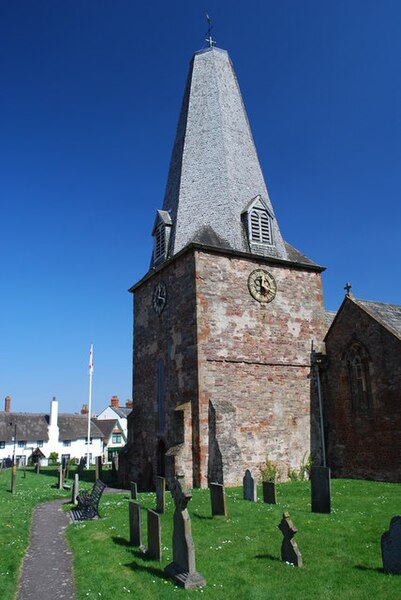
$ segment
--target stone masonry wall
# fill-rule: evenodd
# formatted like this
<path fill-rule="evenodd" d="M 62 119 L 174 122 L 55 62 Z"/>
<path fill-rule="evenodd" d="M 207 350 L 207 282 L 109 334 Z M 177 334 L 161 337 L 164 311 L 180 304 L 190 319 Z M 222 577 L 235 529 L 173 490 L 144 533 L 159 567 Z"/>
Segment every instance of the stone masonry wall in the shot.
<path fill-rule="evenodd" d="M 155 476 L 164 470 L 157 450 L 163 451 L 177 445 L 181 448 L 179 460 L 186 463 L 178 466 L 184 469 L 191 485 L 192 481 L 192 449 L 191 416 L 175 408 L 189 402 L 191 406 L 197 399 L 197 389 L 194 258 L 192 253 L 188 253 L 167 265 L 144 282 L 134 291 L 134 347 L 133 358 L 134 380 L 133 390 L 134 408 L 131 419 L 130 444 L 127 452 L 129 463 L 127 477 L 139 482 L 141 487 L 149 489 L 153 484 Z M 165 423 L 164 430 L 160 432 L 158 414 L 158 365 L 160 358 L 164 364 L 164 403 Z M 160 280 L 165 283 L 167 290 L 167 300 L 164 310 L 157 316 L 152 306 L 152 295 L 154 288 Z M 184 431 L 184 421 L 187 429 L 186 437 Z"/>
<path fill-rule="evenodd" d="M 327 367 L 323 375 L 324 407 L 328 462 L 334 475 L 340 477 L 349 477 L 397 482 L 401 482 L 401 402 L 401 341 L 388 331 L 351 300 L 346 300 L 335 321 L 326 339 Z M 353 341 L 361 343 L 369 354 L 369 372 L 372 406 L 366 411 L 352 409 L 348 372 L 344 355 Z"/>
<path fill-rule="evenodd" d="M 222 479 L 226 485 L 239 484 L 246 468 L 251 468 L 256 475 L 268 452 L 271 459 L 278 462 L 285 476 L 289 466 L 296 468 L 311 450 L 311 405 L 310 354 L 312 340 L 318 351 L 323 337 L 323 303 L 320 273 L 285 266 L 269 265 L 261 261 L 197 251 L 196 257 L 197 328 L 199 372 L 199 419 L 200 437 L 197 484 L 206 487 L 208 479 Z M 273 275 L 277 284 L 277 295 L 271 303 L 263 305 L 253 299 L 248 290 L 248 276 L 256 268 L 263 268 Z"/>

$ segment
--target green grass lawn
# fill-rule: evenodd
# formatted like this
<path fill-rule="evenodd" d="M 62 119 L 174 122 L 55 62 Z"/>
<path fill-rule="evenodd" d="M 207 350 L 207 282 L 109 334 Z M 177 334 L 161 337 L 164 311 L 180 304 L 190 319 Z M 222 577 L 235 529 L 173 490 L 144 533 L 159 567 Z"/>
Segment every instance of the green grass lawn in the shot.
<path fill-rule="evenodd" d="M 57 468 L 42 469 L 41 474 L 37 475 L 31 469 L 27 469 L 25 473 L 22 469 L 17 471 L 16 492 L 13 497 L 11 493 L 11 469 L 0 471 L 0 521 L 1 525 L 0 544 L 0 600 L 11 600 L 15 594 L 20 567 L 29 541 L 29 533 L 31 522 L 32 510 L 35 505 L 41 502 L 72 495 L 65 491 L 61 491 L 56 488 L 57 480 Z"/>
<path fill-rule="evenodd" d="M 73 552 L 78 600 L 99 598 L 117 600 L 134 596 L 145 600 L 153 598 L 187 598 L 200 595 L 205 598 L 228 599 L 324 599 L 401 598 L 401 576 L 384 574 L 381 570 L 380 536 L 388 528 L 391 516 L 401 513 L 401 485 L 347 480 L 332 480 L 332 515 L 311 514 L 309 482 L 285 483 L 278 485 L 278 506 L 243 501 L 241 489 L 226 490 L 228 518 L 210 518 L 209 491 L 195 489 L 189 507 L 196 550 L 196 569 L 207 579 L 207 587 L 194 591 L 184 591 L 164 576 L 163 569 L 172 559 L 172 528 L 173 502 L 168 492 L 166 514 L 162 516 L 162 535 L 163 559 L 161 563 L 146 560 L 140 552 L 128 545 L 128 494 L 104 495 L 100 503 L 101 520 L 71 526 L 66 535 Z M 298 531 L 296 538 L 305 566 L 299 569 L 281 562 L 280 551 L 282 536 L 278 527 L 283 511 L 288 511 Z M 155 495 L 139 493 L 139 500 L 144 508 L 155 508 Z M 143 511 L 143 540 L 146 545 L 146 511 Z"/>

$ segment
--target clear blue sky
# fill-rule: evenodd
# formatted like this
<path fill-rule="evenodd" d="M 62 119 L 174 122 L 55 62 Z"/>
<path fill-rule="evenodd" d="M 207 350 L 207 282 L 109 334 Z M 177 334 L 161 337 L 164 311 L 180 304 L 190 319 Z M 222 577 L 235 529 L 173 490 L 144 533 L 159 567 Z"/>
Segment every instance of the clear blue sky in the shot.
<path fill-rule="evenodd" d="M 94 343 L 93 409 L 100 412 L 114 393 L 123 401 L 132 396 L 132 297 L 126 290 L 148 270 L 152 244 L 151 231 L 156 209 L 162 206 L 167 170 L 189 62 L 193 52 L 205 46 L 206 12 L 212 15 L 217 46 L 229 50 L 238 77 L 268 187 L 284 238 L 327 269 L 323 277 L 326 308 L 336 309 L 342 300 L 347 279 L 357 297 L 401 305 L 400 259 L 401 177 L 401 2 L 397 0 L 266 0 L 242 2 L 230 0 L 136 2 L 132 0 L 0 0 L 0 203 L 1 207 L 0 402 L 10 394 L 14 410 L 47 411 L 52 395 L 58 396 L 61 411 L 78 411 L 87 400 L 89 345 Z"/>

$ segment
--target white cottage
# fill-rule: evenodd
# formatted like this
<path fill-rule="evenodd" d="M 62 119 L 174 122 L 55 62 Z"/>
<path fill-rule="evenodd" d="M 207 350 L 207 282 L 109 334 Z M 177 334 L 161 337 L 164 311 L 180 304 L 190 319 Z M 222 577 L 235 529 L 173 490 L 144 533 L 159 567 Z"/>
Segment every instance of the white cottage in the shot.
<path fill-rule="evenodd" d="M 16 457 L 17 464 L 26 464 L 34 451 L 39 448 L 44 457 L 41 462 L 47 464 L 51 453 L 56 452 L 60 461 L 63 457 L 67 459 L 86 457 L 88 449 L 87 440 L 87 431 L 88 423 L 87 416 L 78 414 L 67 414 L 58 412 L 58 402 L 54 397 L 51 402 L 49 414 L 41 413 L 24 413 L 10 412 L 10 397 L 5 398 L 5 410 L 0 413 L 0 460 Z M 103 434 L 91 419 L 91 436 L 89 448 L 90 461 L 94 463 L 95 457 L 103 455 Z"/>

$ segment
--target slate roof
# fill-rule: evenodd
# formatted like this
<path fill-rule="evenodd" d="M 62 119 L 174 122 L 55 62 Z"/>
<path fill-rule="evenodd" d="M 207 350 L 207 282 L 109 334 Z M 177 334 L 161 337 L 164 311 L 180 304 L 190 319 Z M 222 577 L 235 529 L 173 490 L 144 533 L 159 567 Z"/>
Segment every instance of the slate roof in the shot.
<path fill-rule="evenodd" d="M 174 256 L 192 242 L 249 254 L 250 251 L 241 214 L 251 200 L 260 195 L 273 218 L 272 223 L 274 246 L 259 246 L 251 253 L 292 262 L 316 265 L 283 241 L 265 183 L 236 76 L 228 53 L 224 50 L 213 47 L 195 53 L 191 62 L 174 145 L 171 158 L 163 208 L 171 217 L 172 227 L 169 245 L 169 257 Z"/>
<path fill-rule="evenodd" d="M 14 425 L 17 424 L 17 440 L 25 440 L 31 442 L 35 442 L 38 440 L 48 441 L 48 433 L 49 415 L 44 413 L 32 413 L 8 412 L 0 411 L 0 441 L 11 442 L 14 434 Z M 71 440 L 87 437 L 87 416 L 83 415 L 67 414 L 62 413 L 58 415 L 59 437 L 60 441 L 67 440 Z M 92 420 L 91 427 L 91 437 L 95 438 L 98 437 L 103 438 L 103 434 Z"/>
<path fill-rule="evenodd" d="M 119 424 L 118 419 L 106 419 L 102 420 L 94 419 L 91 421 L 94 422 L 98 429 L 101 431 L 104 438 L 108 439 L 115 428 L 116 427 L 118 427 L 119 431 L 121 431 Z"/>
<path fill-rule="evenodd" d="M 132 411 L 132 409 L 131 408 L 121 407 L 118 408 L 112 407 L 119 417 L 123 418 L 127 418 L 128 416 Z"/>
<path fill-rule="evenodd" d="M 353 298 L 353 301 L 362 308 L 376 320 L 393 333 L 397 337 L 401 339 L 401 306 L 396 305 L 357 299 Z"/>
<path fill-rule="evenodd" d="M 325 310 L 325 318 L 326 332 L 329 329 L 337 313 L 336 311 L 331 311 L 327 310 L 326 312 Z"/>

